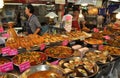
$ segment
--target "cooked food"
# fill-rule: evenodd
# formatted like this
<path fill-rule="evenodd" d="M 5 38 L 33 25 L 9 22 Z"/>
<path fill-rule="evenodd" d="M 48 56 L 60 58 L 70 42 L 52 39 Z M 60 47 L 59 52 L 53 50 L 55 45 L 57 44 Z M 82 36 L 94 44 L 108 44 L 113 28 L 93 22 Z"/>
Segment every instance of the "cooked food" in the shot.
<path fill-rule="evenodd" d="M 104 64 L 107 62 L 107 57 L 108 59 L 107 55 L 108 57 L 108 53 L 104 52 L 97 53 L 95 52 L 89 52 L 85 54 L 85 57 L 93 62 L 100 62 Z"/>
<path fill-rule="evenodd" d="M 27 78 L 64 78 L 60 75 L 61 74 L 53 71 L 40 71 L 35 73 L 34 73 L 28 76 Z"/>
<path fill-rule="evenodd" d="M 108 51 L 110 55 L 115 55 L 119 56 L 120 54 L 120 48 L 113 47 L 109 46 L 104 46 L 103 52 L 104 51 Z"/>
<path fill-rule="evenodd" d="M 29 61 L 31 65 L 34 65 L 42 63 L 45 59 L 46 61 L 46 55 L 44 53 L 36 52 L 25 52 L 20 54 L 19 54 L 13 57 L 13 63 L 16 65 L 23 64 L 21 63 Z"/>
<path fill-rule="evenodd" d="M 101 33 L 93 33 L 92 36 L 92 38 L 99 39 L 103 39 L 103 34 Z"/>
<path fill-rule="evenodd" d="M 0 65 L 10 62 L 11 61 L 5 58 L 2 58 L 1 56 L 0 61 Z"/>
<path fill-rule="evenodd" d="M 116 47 L 120 47 L 120 40 L 115 39 L 117 40 L 112 39 L 111 40 L 107 40 L 108 45 L 111 46 Z"/>
<path fill-rule="evenodd" d="M 6 42 L 6 46 L 10 47 L 11 48 L 16 48 L 17 49 L 21 47 L 24 48 L 30 49 L 31 46 L 32 48 L 32 46 L 40 44 L 44 42 L 44 38 L 43 40 L 44 37 L 38 35 L 32 34 L 29 35 L 24 37 L 19 37 L 15 39 L 13 38 L 9 38 Z"/>
<path fill-rule="evenodd" d="M 89 39 L 85 39 L 85 42 L 89 44 L 102 44 L 104 42 L 102 40 L 91 38 L 87 38 Z"/>
<path fill-rule="evenodd" d="M 61 60 L 59 63 L 60 67 L 63 68 L 64 73 L 70 78 L 73 77 L 87 77 L 91 75 L 92 75 L 97 72 L 97 68 L 95 64 L 96 63 L 89 62 L 91 61 L 81 59 L 77 57 L 73 58 L 75 57 L 67 59 L 64 60 Z"/>
<path fill-rule="evenodd" d="M 45 50 L 46 55 L 47 55 L 54 58 L 65 58 L 70 57 L 73 53 L 72 49 L 68 47 L 64 46 L 56 46 L 48 48 Z"/>
<path fill-rule="evenodd" d="M 114 33 L 109 30 L 106 30 L 101 33 L 104 35 L 110 35 Z"/>

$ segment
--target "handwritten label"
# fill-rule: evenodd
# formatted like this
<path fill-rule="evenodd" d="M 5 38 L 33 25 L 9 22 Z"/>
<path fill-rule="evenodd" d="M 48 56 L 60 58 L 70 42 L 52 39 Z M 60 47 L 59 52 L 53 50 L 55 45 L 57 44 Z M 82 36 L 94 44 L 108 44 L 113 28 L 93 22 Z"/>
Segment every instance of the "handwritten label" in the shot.
<path fill-rule="evenodd" d="M 59 64 L 59 60 L 57 60 L 50 63 L 53 65 L 58 65 Z"/>
<path fill-rule="evenodd" d="M 3 27 L 0 27 L 0 33 L 4 32 L 4 31 Z"/>
<path fill-rule="evenodd" d="M 103 38 L 107 39 L 105 40 L 110 40 L 111 39 L 110 36 L 103 36 Z"/>
<path fill-rule="evenodd" d="M 40 50 L 44 50 L 46 46 L 45 44 L 41 44 L 40 46 Z"/>
<path fill-rule="evenodd" d="M 92 30 L 97 33 L 98 31 L 99 33 L 99 29 L 95 28 Z"/>
<path fill-rule="evenodd" d="M 11 56 L 13 55 L 17 55 L 18 53 L 17 49 L 11 49 L 11 51 L 7 54 Z"/>
<path fill-rule="evenodd" d="M 30 68 L 30 62 L 25 62 L 19 65 L 20 72 L 22 72 Z"/>
<path fill-rule="evenodd" d="M 8 55 L 11 50 L 10 47 L 5 47 L 3 48 L 2 49 L 2 54 L 4 55 Z"/>
<path fill-rule="evenodd" d="M 98 48 L 98 50 L 102 51 L 104 47 L 104 45 L 99 45 Z"/>
<path fill-rule="evenodd" d="M 2 33 L 2 37 L 4 37 L 9 38 L 11 36 L 7 33 L 3 34 Z"/>
<path fill-rule="evenodd" d="M 64 46 L 68 45 L 69 41 L 68 40 L 64 40 L 62 43 L 62 46 Z"/>
<path fill-rule="evenodd" d="M 6 63 L 2 65 L 0 65 L 0 72 L 5 72 L 14 70 L 13 69 L 13 63 L 11 62 L 7 62 L 9 63 Z"/>

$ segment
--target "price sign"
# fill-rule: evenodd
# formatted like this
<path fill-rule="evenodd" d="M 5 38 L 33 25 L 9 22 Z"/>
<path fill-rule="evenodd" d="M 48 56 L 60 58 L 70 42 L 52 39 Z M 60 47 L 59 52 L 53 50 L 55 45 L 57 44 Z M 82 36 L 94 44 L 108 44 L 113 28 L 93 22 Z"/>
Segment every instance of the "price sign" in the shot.
<path fill-rule="evenodd" d="M 3 27 L 0 27 L 0 33 L 3 33 L 4 31 Z"/>
<path fill-rule="evenodd" d="M 53 65 L 58 65 L 59 64 L 59 60 L 57 60 L 50 63 Z"/>
<path fill-rule="evenodd" d="M 5 72 L 14 70 L 13 69 L 13 63 L 11 62 L 7 62 L 9 63 L 6 63 L 2 65 L 0 65 L 0 72 Z"/>
<path fill-rule="evenodd" d="M 99 29 L 95 28 L 92 30 L 97 33 L 98 31 L 99 33 Z"/>
<path fill-rule="evenodd" d="M 111 39 L 110 36 L 103 36 L 103 38 L 107 39 L 105 40 L 110 40 Z"/>
<path fill-rule="evenodd" d="M 99 51 L 103 50 L 104 46 L 103 45 L 99 45 L 98 50 L 101 50 Z"/>
<path fill-rule="evenodd" d="M 62 46 L 64 46 L 68 45 L 69 41 L 68 40 L 64 40 L 62 43 Z"/>
<path fill-rule="evenodd" d="M 11 36 L 7 33 L 3 34 L 2 33 L 2 37 L 4 37 L 9 38 Z"/>
<path fill-rule="evenodd" d="M 40 46 L 40 50 L 44 50 L 46 46 L 45 44 L 41 44 Z"/>
<path fill-rule="evenodd" d="M 17 49 L 11 49 L 11 51 L 7 54 L 11 56 L 13 55 L 17 55 L 18 53 Z"/>
<path fill-rule="evenodd" d="M 25 62 L 19 65 L 20 72 L 22 72 L 30 68 L 30 62 Z"/>
<path fill-rule="evenodd" d="M 11 50 L 10 47 L 5 47 L 3 48 L 2 49 L 2 54 L 4 55 L 8 55 Z"/>

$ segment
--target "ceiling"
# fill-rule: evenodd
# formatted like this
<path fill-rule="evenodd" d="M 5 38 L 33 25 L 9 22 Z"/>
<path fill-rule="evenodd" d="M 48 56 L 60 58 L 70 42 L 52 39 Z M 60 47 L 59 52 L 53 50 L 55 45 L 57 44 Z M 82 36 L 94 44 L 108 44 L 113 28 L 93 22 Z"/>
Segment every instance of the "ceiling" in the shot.
<path fill-rule="evenodd" d="M 50 2 L 54 2 L 56 0 L 4 0 L 5 3 L 41 3 L 42 4 Z"/>

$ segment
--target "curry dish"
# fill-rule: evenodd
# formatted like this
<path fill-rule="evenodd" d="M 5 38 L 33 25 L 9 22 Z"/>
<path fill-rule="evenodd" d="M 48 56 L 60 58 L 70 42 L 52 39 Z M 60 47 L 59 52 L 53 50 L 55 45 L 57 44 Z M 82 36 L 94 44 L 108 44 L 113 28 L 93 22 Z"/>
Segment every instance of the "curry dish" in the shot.
<path fill-rule="evenodd" d="M 70 57 L 73 53 L 72 49 L 68 47 L 64 46 L 54 46 L 56 47 L 51 47 L 46 49 L 45 51 L 46 55 L 50 56 L 48 57 L 59 58 L 63 58 Z"/>
<path fill-rule="evenodd" d="M 24 62 L 29 61 L 31 65 L 34 65 L 39 64 L 43 61 L 46 60 L 46 55 L 44 53 L 36 52 L 27 52 L 19 54 L 14 57 L 13 58 L 13 63 L 17 65 L 22 64 Z"/>
<path fill-rule="evenodd" d="M 63 78 L 59 73 L 52 71 L 40 71 L 35 73 L 34 73 L 28 76 L 27 78 Z"/>

